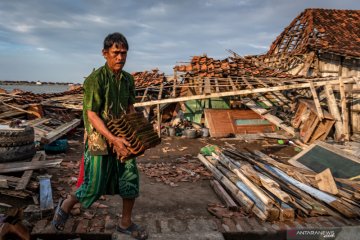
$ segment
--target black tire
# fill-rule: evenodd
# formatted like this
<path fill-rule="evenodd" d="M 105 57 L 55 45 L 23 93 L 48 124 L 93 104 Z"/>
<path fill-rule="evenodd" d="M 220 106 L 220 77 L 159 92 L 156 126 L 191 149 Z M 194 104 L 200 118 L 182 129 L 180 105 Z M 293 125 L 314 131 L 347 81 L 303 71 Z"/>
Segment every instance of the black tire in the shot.
<path fill-rule="evenodd" d="M 19 129 L 14 130 L 8 129 L 1 129 L 0 132 L 0 147 L 18 146 L 27 145 L 34 142 L 34 128 L 28 126 L 24 128 L 19 130 Z"/>
<path fill-rule="evenodd" d="M 0 147 L 0 163 L 11 162 L 21 161 L 26 160 L 31 160 L 31 158 L 35 155 L 36 151 L 35 147 L 35 143 L 33 141 L 33 143 L 25 145 L 12 147 Z"/>

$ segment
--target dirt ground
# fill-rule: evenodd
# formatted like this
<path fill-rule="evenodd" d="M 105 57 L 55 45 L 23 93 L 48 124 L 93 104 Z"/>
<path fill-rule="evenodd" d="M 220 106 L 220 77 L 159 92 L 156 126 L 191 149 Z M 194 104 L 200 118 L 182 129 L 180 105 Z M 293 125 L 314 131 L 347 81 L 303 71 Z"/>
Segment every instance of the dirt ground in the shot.
<path fill-rule="evenodd" d="M 136 201 L 133 214 L 135 222 L 142 224 L 152 235 L 182 233 L 183 236 L 186 232 L 217 232 L 221 227 L 215 217 L 206 210 L 209 203 L 221 203 L 210 186 L 208 177 L 202 176 L 186 182 L 165 183 L 157 178 L 150 178 L 144 172 L 140 170 L 140 196 Z M 238 149 L 261 150 L 268 154 L 276 154 L 283 161 L 296 154 L 293 146 L 276 144 L 276 140 L 250 141 L 252 142 L 206 138 L 188 139 L 181 137 L 163 137 L 161 144 L 152 149 L 147 150 L 144 155 L 137 158 L 138 164 L 145 168 L 153 164 L 172 164 L 172 168 L 175 172 L 178 165 L 189 163 L 198 167 L 203 167 L 197 157 L 200 149 L 208 144 L 215 144 L 219 146 L 232 146 Z M 68 193 L 76 188 L 75 186 L 83 150 L 82 135 L 82 128 L 68 135 L 69 147 L 67 154 L 48 154 L 46 159 L 53 159 L 64 158 L 60 168 L 54 168 L 43 171 L 36 171 L 33 175 L 33 181 L 37 174 L 46 173 L 52 175 L 51 181 L 54 201 L 55 206 L 60 197 L 65 198 Z M 114 227 L 115 222 L 121 215 L 121 208 L 122 202 L 120 196 L 104 196 L 89 209 L 77 209 L 73 212 L 71 228 L 74 232 L 76 224 L 78 229 L 81 221 L 97 221 L 103 224 L 87 224 L 87 232 L 103 232 Z M 1 202 L 24 208 L 33 203 L 32 199 L 24 200 L 10 197 L 1 196 Z M 35 227 L 40 219 L 31 214 L 26 214 L 25 218 Z M 51 214 L 43 216 L 48 222 L 51 218 Z M 221 235 L 215 235 L 219 238 L 211 237 L 211 239 L 221 239 Z M 163 239 L 159 237 L 155 239 Z"/>

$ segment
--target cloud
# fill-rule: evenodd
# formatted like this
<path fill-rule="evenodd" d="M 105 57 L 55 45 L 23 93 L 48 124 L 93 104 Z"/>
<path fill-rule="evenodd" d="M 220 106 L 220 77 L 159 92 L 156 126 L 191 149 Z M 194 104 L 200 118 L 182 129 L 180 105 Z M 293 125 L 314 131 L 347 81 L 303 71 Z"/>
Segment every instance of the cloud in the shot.
<path fill-rule="evenodd" d="M 52 1 L 40 0 L 17 0 L 15 1 L 0 1 L 0 79 L 12 79 L 54 81 L 71 81 L 82 82 L 92 69 L 101 66 L 104 62 L 101 52 L 104 37 L 109 33 L 117 31 L 124 33 L 131 45 L 125 69 L 131 72 L 157 68 L 168 74 L 172 74 L 172 68 L 176 63 L 189 61 L 192 56 L 207 53 L 209 57 L 224 58 L 230 55 L 225 49 L 230 49 L 241 55 L 263 53 L 283 30 L 300 12 L 309 7 L 358 9 L 357 1 L 345 0 L 340 1 L 332 0 L 325 1 L 317 0 L 290 1 L 284 0 L 211 0 L 202 1 L 184 0 L 180 1 L 174 0 L 121 0 L 86 0 L 56 0 Z M 23 71 L 17 71 L 20 65 Z"/>

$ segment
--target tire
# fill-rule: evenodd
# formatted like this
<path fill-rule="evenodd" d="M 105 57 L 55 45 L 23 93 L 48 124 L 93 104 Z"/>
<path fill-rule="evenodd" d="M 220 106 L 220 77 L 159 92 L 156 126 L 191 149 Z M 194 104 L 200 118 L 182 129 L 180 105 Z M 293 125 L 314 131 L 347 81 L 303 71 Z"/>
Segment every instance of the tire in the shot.
<path fill-rule="evenodd" d="M 28 126 L 20 130 L 18 129 L 14 130 L 10 129 L 1 129 L 0 132 L 0 147 L 21 146 L 30 144 L 34 142 L 34 128 Z"/>
<path fill-rule="evenodd" d="M 31 158 L 35 155 L 36 151 L 35 147 L 35 143 L 33 141 L 33 143 L 25 145 L 12 147 L 0 147 L 0 163 L 13 162 L 27 160 L 31 160 Z"/>

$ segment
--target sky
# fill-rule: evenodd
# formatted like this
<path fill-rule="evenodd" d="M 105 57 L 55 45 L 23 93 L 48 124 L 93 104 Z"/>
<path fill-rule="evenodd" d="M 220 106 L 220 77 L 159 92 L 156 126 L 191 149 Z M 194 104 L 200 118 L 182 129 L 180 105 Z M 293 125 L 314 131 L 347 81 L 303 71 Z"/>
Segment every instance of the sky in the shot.
<path fill-rule="evenodd" d="M 82 83 L 93 69 L 104 65 L 105 61 L 101 53 L 104 39 L 108 33 L 120 32 L 125 35 L 129 43 L 128 57 L 124 70 L 130 72 L 150 70 L 156 68 L 167 74 L 172 74 L 175 65 L 190 61 L 192 56 L 205 54 L 216 59 L 223 59 L 229 56 L 227 48 L 241 55 L 253 55 L 265 53 L 275 39 L 292 20 L 307 8 L 350 9 L 360 9 L 360 0 L 197 0 L 165 0 L 161 1 L 149 0 L 0 0 L 0 80 L 7 80 Z"/>

